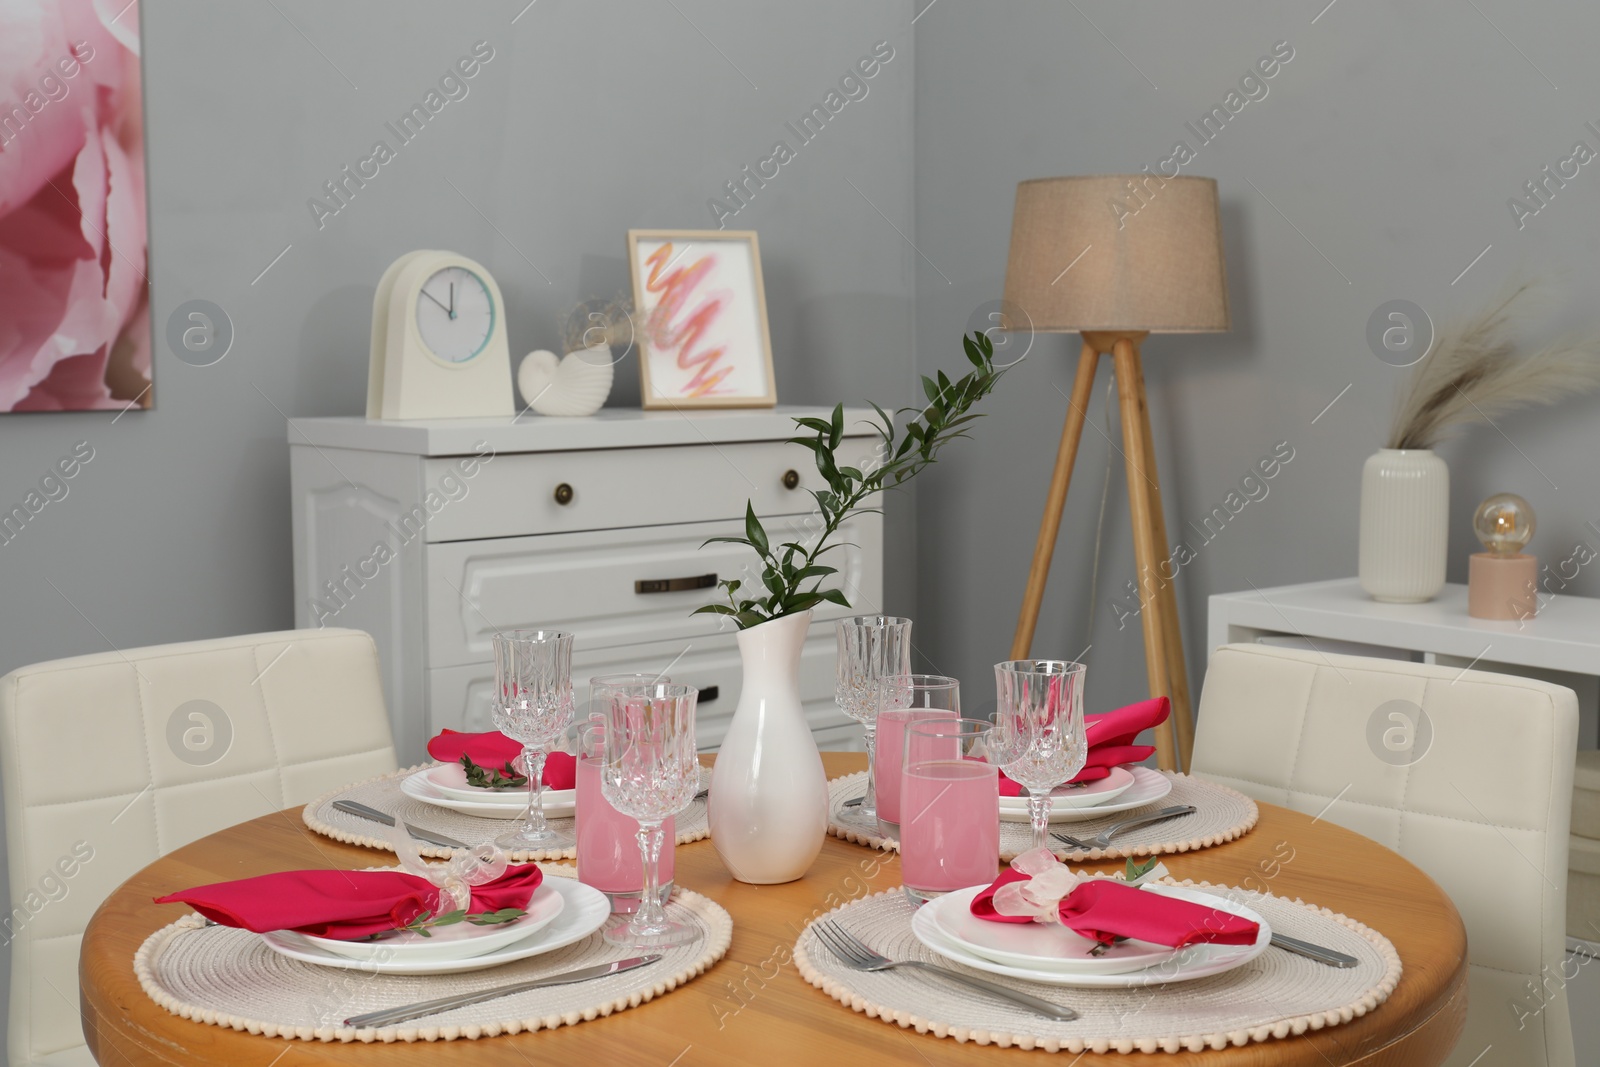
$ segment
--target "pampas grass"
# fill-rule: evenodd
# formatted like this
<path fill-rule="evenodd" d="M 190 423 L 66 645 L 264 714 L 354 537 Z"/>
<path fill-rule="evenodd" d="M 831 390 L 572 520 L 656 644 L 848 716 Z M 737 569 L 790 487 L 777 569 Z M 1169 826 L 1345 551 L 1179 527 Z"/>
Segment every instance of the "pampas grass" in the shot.
<path fill-rule="evenodd" d="M 1560 340 L 1525 356 L 1518 356 L 1518 345 L 1509 335 L 1511 326 L 1526 305 L 1534 283 L 1524 282 L 1512 287 L 1483 312 L 1444 331 L 1429 354 L 1417 365 L 1394 418 L 1387 447 L 1394 449 L 1429 449 L 1474 424 L 1492 421 L 1523 407 L 1549 404 L 1600 388 L 1600 337 Z"/>

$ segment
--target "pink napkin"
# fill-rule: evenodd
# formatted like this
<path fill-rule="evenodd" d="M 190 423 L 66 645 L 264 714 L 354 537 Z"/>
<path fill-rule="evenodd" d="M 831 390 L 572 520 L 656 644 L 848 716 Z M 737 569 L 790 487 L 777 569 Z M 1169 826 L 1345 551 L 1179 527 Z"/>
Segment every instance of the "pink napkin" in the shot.
<path fill-rule="evenodd" d="M 1089 747 L 1088 759 L 1083 770 L 1069 781 L 1076 784 L 1099 780 L 1108 777 L 1112 768 L 1146 759 L 1155 751 L 1153 746 L 1137 745 L 1133 743 L 1139 733 L 1165 722 L 1171 712 L 1168 697 L 1162 696 L 1133 704 L 1104 714 L 1086 716 L 1085 729 Z M 1001 771 L 999 775 L 999 791 L 1002 796 L 1025 795 L 1025 790 Z"/>
<path fill-rule="evenodd" d="M 463 755 L 470 757 L 474 764 L 496 771 L 503 771 L 505 765 L 523 754 L 522 744 L 497 731 L 473 733 L 446 729 L 427 743 L 428 753 L 436 760 L 448 763 L 459 763 Z M 575 788 L 575 756 L 556 750 L 547 756 L 542 777 L 544 785 L 552 789 L 565 790 Z"/>
<path fill-rule="evenodd" d="M 1047 868 L 1041 856 L 1034 865 L 1042 877 L 1038 885 L 1033 884 L 1034 876 L 1013 866 L 975 897 L 969 909 L 974 916 L 989 921 L 1015 923 L 1058 921 L 1081 936 L 1109 945 L 1119 938 L 1130 938 L 1178 948 L 1198 943 L 1253 945 L 1259 934 L 1259 924 L 1238 915 L 1180 899 L 1147 892 L 1117 880 L 1105 878 L 1082 879 L 1073 876 L 1062 866 Z M 1026 867 L 1035 857 L 1026 853 L 1018 858 Z"/>
<path fill-rule="evenodd" d="M 305 870 L 284 872 L 201 886 L 156 898 L 155 903 L 183 902 L 219 924 L 261 933 L 284 929 L 340 940 L 356 940 L 404 926 L 426 911 L 439 896 L 439 889 L 421 877 L 400 871 Z M 469 913 L 476 914 L 508 908 L 524 908 L 544 877 L 535 863 L 510 867 L 497 879 L 472 888 Z"/>

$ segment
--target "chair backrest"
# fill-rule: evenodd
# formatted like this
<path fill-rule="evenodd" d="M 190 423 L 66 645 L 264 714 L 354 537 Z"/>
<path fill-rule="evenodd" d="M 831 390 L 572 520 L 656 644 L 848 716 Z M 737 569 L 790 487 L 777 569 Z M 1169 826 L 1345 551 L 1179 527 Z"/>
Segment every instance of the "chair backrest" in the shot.
<path fill-rule="evenodd" d="M 342 783 L 396 769 L 374 640 L 362 631 L 326 629 L 261 634 L 76 657 L 25 667 L 0 678 L 0 786 L 3 790 L 12 912 L 0 922 L 12 959 L 7 1049 L 12 1066 L 67 1059 L 83 1041 L 78 1008 L 77 970 L 80 939 L 94 910 L 120 883 L 163 854 L 231 825 L 307 801 Z"/>
<path fill-rule="evenodd" d="M 1568 688 L 1523 678 L 1447 667 L 1248 645 L 1217 648 L 1205 677 L 1192 762 L 1194 774 L 1230 785 L 1256 798 L 1322 817 L 1373 838 L 1409 859 L 1439 883 L 1457 906 L 1469 936 L 1469 1020 L 1449 1064 L 1464 1067 L 1572 1067 L 1575 1061 L 1563 975 L 1567 849 L 1577 724 L 1576 695 Z"/>

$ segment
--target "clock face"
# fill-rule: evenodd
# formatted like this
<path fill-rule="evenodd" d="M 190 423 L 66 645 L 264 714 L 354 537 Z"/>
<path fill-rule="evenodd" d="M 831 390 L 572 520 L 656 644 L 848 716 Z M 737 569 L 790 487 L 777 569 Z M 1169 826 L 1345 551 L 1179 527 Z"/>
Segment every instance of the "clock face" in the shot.
<path fill-rule="evenodd" d="M 437 271 L 426 280 L 417 296 L 416 309 L 416 327 L 423 342 L 434 355 L 447 363 L 466 364 L 485 350 L 494 327 L 496 310 L 488 286 L 475 273 L 463 267 L 451 266 Z"/>

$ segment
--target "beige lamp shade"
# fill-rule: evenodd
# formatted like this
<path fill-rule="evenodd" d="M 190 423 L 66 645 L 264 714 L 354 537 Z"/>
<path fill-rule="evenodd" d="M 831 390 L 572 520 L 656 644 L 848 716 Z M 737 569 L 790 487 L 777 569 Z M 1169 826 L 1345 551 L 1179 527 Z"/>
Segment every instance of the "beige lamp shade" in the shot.
<path fill-rule="evenodd" d="M 1018 183 L 1004 296 L 1026 319 L 1006 328 L 1056 332 L 1091 331 L 1207 332 L 1227 330 L 1230 325 L 1217 189 L 1214 178 L 1134 174 L 1046 178 Z"/>

